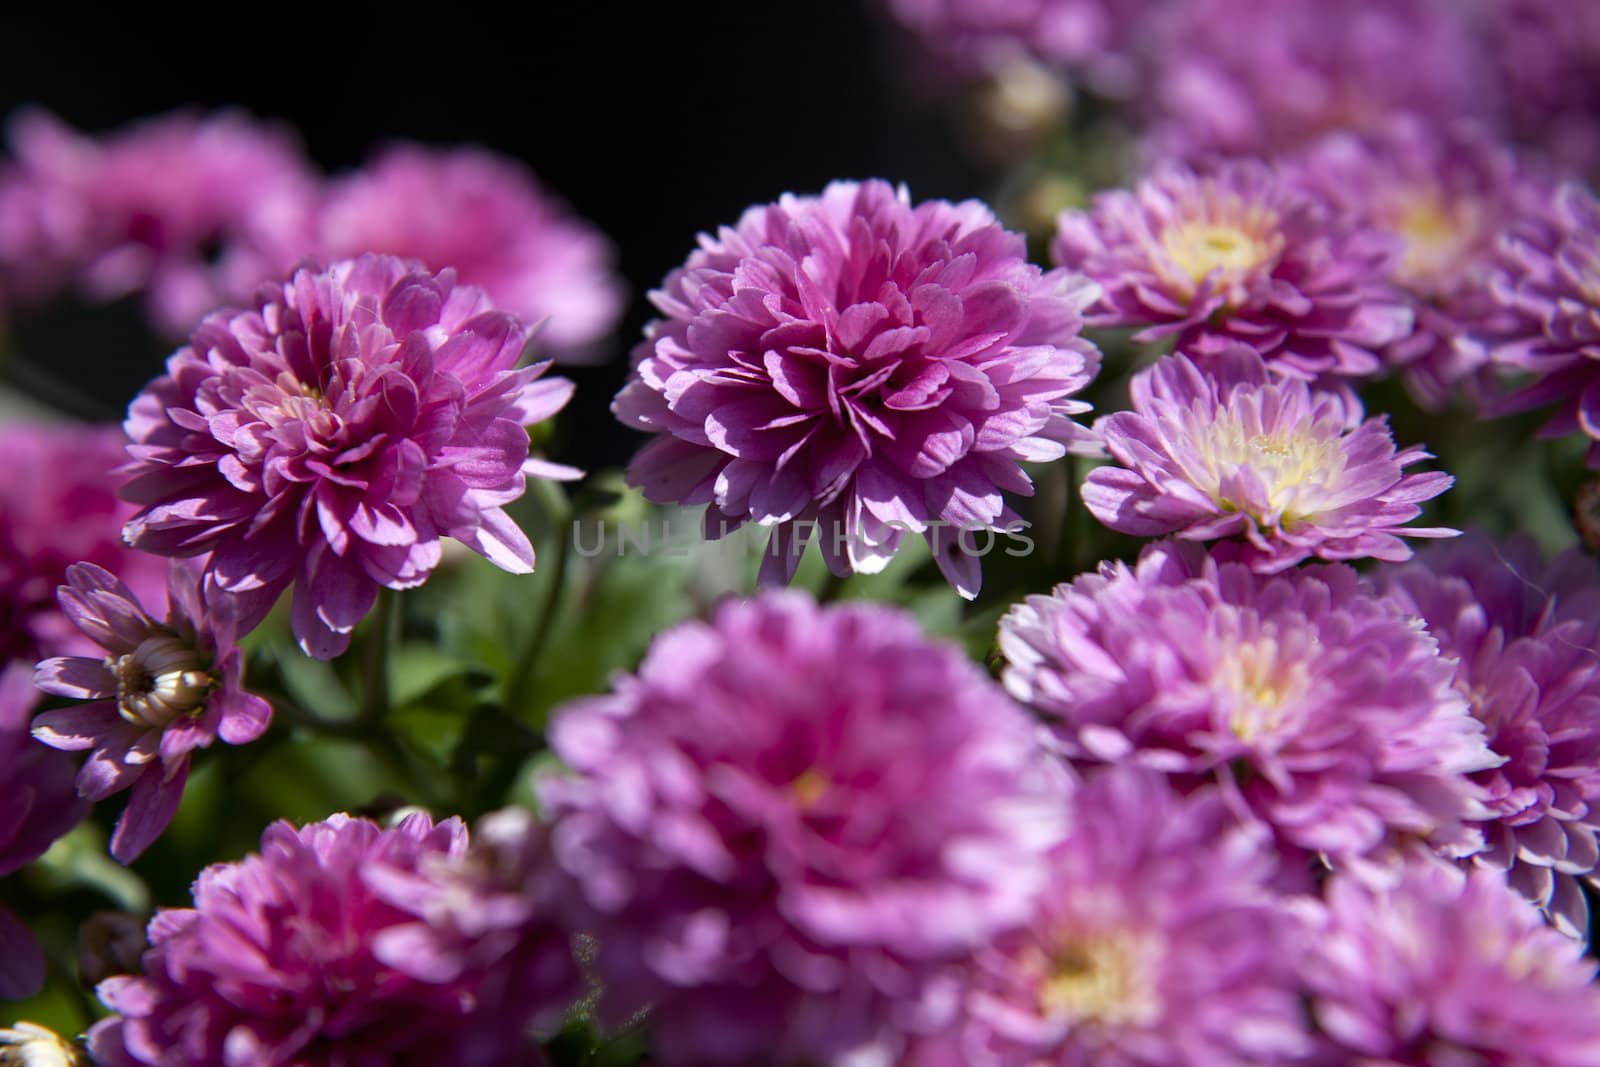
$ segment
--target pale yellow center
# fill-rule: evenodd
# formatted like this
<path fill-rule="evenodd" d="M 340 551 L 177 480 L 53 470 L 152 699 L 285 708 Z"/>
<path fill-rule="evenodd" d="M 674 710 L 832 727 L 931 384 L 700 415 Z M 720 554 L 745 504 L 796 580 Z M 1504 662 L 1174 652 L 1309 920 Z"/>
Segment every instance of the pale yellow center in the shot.
<path fill-rule="evenodd" d="M 1436 195 L 1423 194 L 1413 197 L 1398 207 L 1393 215 L 1392 229 L 1403 240 L 1403 255 L 1396 269 L 1397 280 L 1413 291 L 1432 296 L 1446 295 L 1463 275 L 1465 265 L 1483 232 L 1483 214 L 1479 205 L 1464 200 L 1449 204 Z"/>
<path fill-rule="evenodd" d="M 809 769 L 796 777 L 788 787 L 791 795 L 802 809 L 807 809 L 815 805 L 829 791 L 830 783 L 826 777 L 814 769 Z"/>
<path fill-rule="evenodd" d="M 117 680 L 119 713 L 129 723 L 160 730 L 179 716 L 199 712 L 215 683 L 213 677 L 203 669 L 205 662 L 198 652 L 173 634 L 158 634 L 147 638 L 132 652 L 106 660 Z"/>
<path fill-rule="evenodd" d="M 1216 291 L 1224 293 L 1231 304 L 1242 298 L 1239 285 L 1249 273 L 1276 256 L 1282 241 L 1258 219 L 1238 223 L 1210 221 L 1183 222 L 1169 227 L 1161 233 L 1161 244 L 1167 258 L 1178 273 L 1177 280 L 1189 295 L 1202 283 L 1212 277 Z"/>
<path fill-rule="evenodd" d="M 1232 642 L 1221 650 L 1214 679 L 1218 687 L 1230 701 L 1227 729 L 1240 741 L 1251 743 L 1278 731 L 1308 689 L 1310 683 L 1308 667 L 1303 661 L 1283 656 L 1276 635 L 1268 630 L 1253 640 Z"/>
<path fill-rule="evenodd" d="M 1110 1026 L 1142 1026 L 1152 1024 L 1160 1015 L 1160 1005 L 1156 983 L 1159 949 L 1151 940 L 1123 932 L 1108 932 L 1089 935 L 1068 935 L 1057 942 L 1047 960 L 1045 976 L 1039 988 L 1040 1008 L 1047 1017 L 1079 1023 L 1090 1022 Z"/>
<path fill-rule="evenodd" d="M 1229 511 L 1244 511 L 1264 526 L 1277 522 L 1287 528 L 1324 509 L 1324 491 L 1344 469 L 1345 457 L 1336 437 L 1320 437 L 1306 428 L 1262 434 L 1248 432 L 1234 416 L 1224 410 L 1193 439 L 1200 461 L 1200 468 L 1191 472 L 1198 487 L 1207 492 L 1218 506 Z M 1263 501 L 1231 500 L 1224 495 L 1222 481 L 1242 468 L 1249 468 L 1266 492 Z"/>

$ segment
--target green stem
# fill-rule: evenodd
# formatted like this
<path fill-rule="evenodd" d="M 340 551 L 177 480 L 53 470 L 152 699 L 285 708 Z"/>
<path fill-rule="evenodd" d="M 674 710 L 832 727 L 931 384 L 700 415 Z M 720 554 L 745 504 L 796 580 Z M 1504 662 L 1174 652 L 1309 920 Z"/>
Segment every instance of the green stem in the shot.
<path fill-rule="evenodd" d="M 380 588 L 373 613 L 364 657 L 363 676 L 363 699 L 358 718 L 358 723 L 369 726 L 382 718 L 387 711 L 390 702 L 388 668 L 389 650 L 398 637 L 399 614 L 397 610 L 398 594 L 386 588 Z"/>
<path fill-rule="evenodd" d="M 554 492 L 540 491 L 545 506 L 553 521 L 551 525 L 555 535 L 546 553 L 554 555 L 549 574 L 549 581 L 538 617 L 516 659 L 505 687 L 506 707 L 513 715 L 528 703 L 541 658 L 553 628 L 563 595 L 570 558 L 569 544 L 571 537 L 569 526 L 574 516 L 573 509 L 566 497 L 553 482 L 534 482 L 536 487 L 546 487 Z"/>
<path fill-rule="evenodd" d="M 817 599 L 820 604 L 828 604 L 833 603 L 841 599 L 847 579 L 829 571 L 818 594 Z"/>

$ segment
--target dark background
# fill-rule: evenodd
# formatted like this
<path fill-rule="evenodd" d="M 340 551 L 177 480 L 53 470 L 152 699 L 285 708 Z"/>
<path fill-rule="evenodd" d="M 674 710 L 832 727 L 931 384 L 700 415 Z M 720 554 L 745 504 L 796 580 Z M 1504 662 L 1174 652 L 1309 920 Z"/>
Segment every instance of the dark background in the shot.
<path fill-rule="evenodd" d="M 900 46 L 872 0 L 756 0 L 744 2 L 530 4 L 493 11 L 445 4 L 414 12 L 323 4 L 215 6 L 207 16 L 105 15 L 58 1 L 0 15 L 0 113 L 29 102 L 43 105 L 82 130 L 103 130 L 171 108 L 233 106 L 296 126 L 312 159 L 330 173 L 352 168 L 390 139 L 482 144 L 530 163 L 545 185 L 611 236 L 633 295 L 606 366 L 568 371 L 580 385 L 556 452 L 591 469 L 623 463 L 636 442 L 611 420 L 607 407 L 626 370 L 626 354 L 650 313 L 643 295 L 690 252 L 696 232 L 734 221 L 745 207 L 788 191 L 815 192 L 832 178 L 883 177 L 908 183 L 917 198 L 974 196 L 983 190 L 958 152 L 941 109 L 902 73 Z M 139 385 L 159 371 L 161 357 L 131 305 L 90 314 L 59 308 L 17 324 L 23 386 L 81 415 L 116 418 Z"/>

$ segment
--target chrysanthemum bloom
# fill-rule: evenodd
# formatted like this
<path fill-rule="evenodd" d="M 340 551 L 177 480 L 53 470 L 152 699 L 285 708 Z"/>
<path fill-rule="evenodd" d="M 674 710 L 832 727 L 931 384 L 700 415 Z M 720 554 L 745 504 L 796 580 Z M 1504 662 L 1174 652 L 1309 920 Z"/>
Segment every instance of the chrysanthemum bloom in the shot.
<path fill-rule="evenodd" d="M 1240 826 L 1214 789 L 1182 798 L 1159 774 L 1130 768 L 1107 768 L 1092 776 L 1073 796 L 1070 834 L 1051 856 L 1050 883 L 1030 927 L 980 950 L 958 1062 L 967 1065 L 1149 1065 L 1153 1067 L 1213 1067 L 1284 1062 L 1309 1050 L 1302 1010 L 1282 941 L 1290 931 L 1268 884 L 1277 865 L 1267 839 Z"/>
<path fill-rule="evenodd" d="M 1143 327 L 1134 337 L 1143 342 L 1174 336 L 1177 347 L 1198 356 L 1244 341 L 1264 354 L 1276 373 L 1302 378 L 1371 376 L 1381 368 L 1379 351 L 1411 330 L 1411 310 L 1387 282 L 1398 251 L 1395 240 L 1300 187 L 1287 175 L 1256 161 L 1235 161 L 1201 174 L 1177 164 L 1162 165 L 1132 191 L 1118 190 L 1097 194 L 1089 210 L 1062 213 L 1051 255 L 1056 264 L 1088 274 L 1104 291 L 1086 315 L 1091 326 Z"/>
<path fill-rule="evenodd" d="M 668 1064 L 815 1064 L 894 1061 L 899 1034 L 933 1030 L 950 1023 L 960 989 L 960 962 L 970 951 L 1028 918 L 1065 805 L 1061 781 L 1045 760 L 1030 719 L 956 649 L 927 642 L 908 615 L 875 604 L 820 609 L 800 594 L 779 593 L 722 607 L 711 624 L 687 623 L 658 638 L 637 675 L 621 677 L 613 694 L 572 704 L 553 722 L 551 746 L 577 774 L 546 781 L 543 797 L 553 815 L 552 846 L 586 907 L 574 921 L 597 938 L 602 1020 L 620 1024 L 649 1004 L 655 1055 Z"/>
<path fill-rule="evenodd" d="M 165 608 L 166 562 L 123 545 L 121 528 L 134 511 L 115 496 L 120 479 L 112 473 L 125 459 L 126 438 L 116 428 L 14 424 L 0 428 L 0 454 L 9 458 L 0 468 L 0 663 L 21 659 L 30 664 L 44 656 L 94 651 L 57 606 L 56 593 L 68 566 L 81 560 L 95 563 L 117 573 L 155 611 Z"/>
<path fill-rule="evenodd" d="M 300 829 L 281 821 L 265 830 L 259 854 L 206 868 L 195 883 L 193 909 L 161 909 L 151 922 L 142 975 L 107 979 L 96 992 L 115 1014 L 90 1030 L 90 1049 L 97 1062 L 118 1067 L 232 1067 L 257 1064 L 426 1066 L 460 1063 L 454 1054 L 463 1031 L 475 1025 L 476 993 L 469 980 L 421 981 L 383 962 L 375 952 L 385 933 L 411 921 L 413 916 L 387 903 L 366 881 L 373 870 L 414 871 L 432 857 L 459 859 L 469 845 L 466 830 L 456 818 L 439 824 L 418 813 L 391 829 L 342 814 Z"/>
<path fill-rule="evenodd" d="M 1191 159 L 1214 155 L 1274 155 L 1336 130 L 1366 131 L 1404 112 L 1438 124 L 1466 116 L 1494 122 L 1499 111 L 1491 57 L 1473 34 L 1460 0 L 1188 0 L 1167 6 L 1147 23 L 1146 61 L 1154 83 L 1141 97 L 1152 146 L 1163 155 Z"/>
<path fill-rule="evenodd" d="M 1403 252 L 1393 265 L 1389 280 L 1410 300 L 1416 322 L 1412 333 L 1390 345 L 1383 355 L 1389 364 L 1401 368 L 1412 394 L 1429 408 L 1444 408 L 1459 383 L 1474 400 L 1486 396 L 1490 386 L 1486 338 L 1496 332 L 1503 314 L 1487 290 L 1499 237 L 1515 215 L 1550 195 L 1550 184 L 1537 169 L 1517 160 L 1501 141 L 1475 125 L 1434 126 L 1415 121 L 1397 121 L 1365 137 L 1334 135 L 1319 141 L 1295 161 L 1298 178 L 1341 207 L 1400 239 Z"/>
<path fill-rule="evenodd" d="M 1480 870 L 1468 875 L 1448 865 L 1421 859 L 1406 868 L 1397 886 L 1383 888 L 1336 876 L 1326 889 L 1326 908 L 1310 909 L 1305 938 L 1286 952 L 1300 962 L 1316 1025 L 1326 1038 L 1326 1064 L 1381 1064 L 1399 1067 L 1463 1067 L 1470 1064 L 1503 1064 L 1521 1067 L 1595 1067 L 1600 1064 L 1600 985 L 1594 984 L 1595 963 L 1582 957 L 1582 946 L 1541 924 L 1538 913 L 1507 888 L 1499 872 Z"/>
<path fill-rule="evenodd" d="M 414 918 L 376 933 L 371 946 L 375 958 L 421 982 L 470 985 L 475 1019 L 455 1041 L 449 1062 L 455 1067 L 503 1067 L 544 1062 L 529 1031 L 552 1028 L 585 991 L 567 929 L 554 921 L 566 883 L 550 859 L 545 829 L 528 811 L 513 808 L 487 815 L 474 829 L 471 851 L 465 856 L 427 855 L 413 866 L 396 867 L 380 862 L 366 872 L 365 883 L 381 900 Z"/>
<path fill-rule="evenodd" d="M 1513 317 L 1507 335 L 1492 356 L 1501 366 L 1535 375 L 1535 380 L 1510 398 L 1507 406 L 1521 409 L 1559 402 L 1559 411 L 1541 433 L 1554 437 L 1581 431 L 1592 439 L 1587 458 L 1590 467 L 1600 468 L 1600 201 L 1586 188 L 1573 182 L 1563 186 L 1543 207 L 1516 219 L 1500 246 L 1500 261 L 1491 280 L 1491 293 Z"/>
<path fill-rule="evenodd" d="M 1184 355 L 1169 356 L 1134 376 L 1131 389 L 1133 410 L 1101 417 L 1094 427 L 1117 465 L 1096 468 L 1087 476 L 1081 493 L 1088 508 L 1107 527 L 1136 536 L 1176 535 L 1189 540 L 1241 538 L 1242 559 L 1263 573 L 1282 570 L 1308 558 L 1406 560 L 1413 553 L 1400 537 L 1452 537 L 1454 530 L 1406 526 L 1420 514 L 1419 504 L 1444 492 L 1454 480 L 1443 472 L 1404 474 L 1404 468 L 1429 457 L 1420 445 L 1397 451 L 1385 417 L 1374 417 L 1347 428 L 1358 408 L 1350 398 L 1319 391 L 1299 379 L 1274 379 L 1257 353 L 1241 346 L 1207 361 L 1209 375 Z"/>
<path fill-rule="evenodd" d="M 210 554 L 205 566 L 208 599 L 230 593 L 246 626 L 266 611 L 281 591 L 293 584 L 292 626 L 303 650 L 322 659 L 339 654 L 381 587 L 404 589 L 422 585 L 441 559 L 441 537 L 453 537 L 513 574 L 532 571 L 534 549 L 501 507 L 522 495 L 527 476 L 571 477 L 577 472 L 529 458 L 527 426 L 551 416 L 567 402 L 573 385 L 565 379 L 536 380 L 549 363 L 518 368 L 529 333 L 516 317 L 494 309 L 481 289 L 456 284 L 451 270 L 430 274 L 418 262 L 366 255 L 322 270 L 306 268 L 264 295 L 257 311 L 219 311 L 208 318 L 132 405 L 125 428 L 134 443 L 124 497 L 143 506 L 126 528 L 131 545 L 168 557 Z"/>
<path fill-rule="evenodd" d="M 1425 619 L 1445 655 L 1459 659 L 1454 682 L 1486 729 L 1489 744 L 1506 762 L 1473 775 L 1484 790 L 1491 821 L 1484 826 L 1487 849 L 1474 862 L 1507 870 L 1510 884 L 1546 912 L 1556 926 L 1573 937 L 1587 935 L 1588 913 L 1580 879 L 1600 887 L 1600 617 L 1600 566 L 1576 549 L 1547 565 L 1530 539 L 1516 538 L 1501 546 L 1478 534 L 1459 542 L 1431 549 L 1406 566 L 1378 571 L 1379 583 L 1399 597 L 1411 612 Z"/>
<path fill-rule="evenodd" d="M 229 622 L 205 611 L 195 570 L 185 563 L 172 564 L 167 617 L 157 623 L 129 588 L 106 570 L 87 562 L 69 567 L 59 594 L 61 608 L 81 631 L 104 651 L 103 657 L 57 657 L 40 662 L 33 681 L 46 692 L 92 703 L 45 713 L 35 720 L 33 736 L 48 746 L 68 751 L 93 750 L 77 775 L 78 794 L 94 802 L 131 787 L 132 793 L 111 840 L 111 854 L 126 864 L 142 853 L 164 830 L 178 807 L 194 749 L 208 746 L 218 737 L 230 745 L 252 742 L 265 731 L 271 719 L 271 705 L 242 688 L 244 662 Z"/>
<path fill-rule="evenodd" d="M 628 478 L 656 503 L 709 504 L 705 527 L 713 538 L 748 521 L 775 528 L 762 572 L 767 581 L 788 580 L 813 530 L 833 574 L 872 573 L 885 567 L 908 529 L 926 537 L 946 577 L 966 596 L 974 596 L 981 578 L 978 554 L 963 549 L 962 533 L 1016 528 L 1021 521 L 1002 500 L 1002 489 L 1026 495 L 1033 489 L 1017 463 L 1060 458 L 1071 442 L 1087 448 L 1087 433 L 1069 419 L 1088 407 L 1071 399 L 1098 371 L 1098 350 L 1080 337 L 1081 309 L 1095 297 L 1096 287 L 1063 271 L 1044 273 L 1026 261 L 1023 236 L 1004 230 L 981 203 L 932 201 L 913 207 L 905 190 L 873 181 L 832 183 L 820 197 L 791 197 L 746 211 L 736 228 L 718 230 L 651 297 L 662 313 L 635 354 L 634 376 L 612 406 L 622 422 L 659 435 L 634 458 Z"/>
<path fill-rule="evenodd" d="M 1182 783 L 1219 782 L 1240 811 L 1272 826 L 1282 843 L 1327 856 L 1336 866 L 1388 851 L 1405 839 L 1427 838 L 1450 852 L 1472 851 L 1482 840 L 1465 822 L 1486 812 L 1468 775 L 1503 761 L 1486 746 L 1483 729 L 1453 685 L 1455 662 L 1442 656 L 1422 624 L 1343 565 L 1314 566 L 1266 577 L 1237 562 L 1222 562 L 1196 545 L 1162 541 L 1147 547 L 1134 568 L 1116 562 L 1012 608 L 999 627 L 1005 686 L 1046 720 L 1066 757 L 1084 763 L 1130 763 L 1166 772 Z"/>
<path fill-rule="evenodd" d="M 1572 170 L 1591 170 L 1600 160 L 1600 35 L 1600 7 L 1582 0 L 1487 0 L 1477 6 L 1483 17 L 1482 32 L 1496 65 L 1506 105 L 1508 132 L 1536 150 L 1547 153 Z"/>
<path fill-rule="evenodd" d="M 0 673 L 0 786 L 8 800 L 8 812 L 0 831 L 0 878 L 14 872 L 41 856 L 51 843 L 75 826 L 87 814 L 87 805 L 77 797 L 72 783 L 76 772 L 72 759 L 35 742 L 29 734 L 29 719 L 39 697 L 25 665 L 13 664 Z M 45 957 L 26 927 L 4 908 L 0 906 L 0 1000 L 28 998 L 39 990 L 45 975 Z"/>
<path fill-rule="evenodd" d="M 42 111 L 25 111 L 12 122 L 10 137 L 16 163 L 0 182 L 0 274 L 15 299 L 38 298 L 41 285 L 73 280 L 90 298 L 108 300 L 141 291 L 155 325 L 168 336 L 183 336 L 204 314 L 224 302 L 246 299 L 261 282 L 278 276 L 310 248 L 312 206 L 317 192 L 315 176 L 289 134 L 229 111 L 206 117 L 180 113 L 155 118 L 103 137 L 84 136 Z"/>
<path fill-rule="evenodd" d="M 8 1028 L 0 1029 L 0 1067 L 89 1067 L 80 1049 L 49 1029 L 27 1021 L 21 1021 Z"/>
<path fill-rule="evenodd" d="M 510 159 L 477 149 L 437 150 L 404 144 L 387 150 L 365 169 L 339 181 L 329 190 L 319 214 L 318 249 L 335 260 L 375 251 L 420 260 L 435 270 L 454 267 L 461 282 L 483 288 L 495 305 L 531 322 L 543 320 L 537 343 L 561 356 L 597 342 L 612 329 L 624 303 L 624 286 L 611 268 L 612 248 L 601 233 L 548 196 L 525 167 Z"/>
<path fill-rule="evenodd" d="M 1149 0 L 888 0 L 887 5 L 895 20 L 914 33 L 924 48 L 934 57 L 970 72 L 995 73 L 1022 59 L 1065 68 L 1086 78 L 1095 87 L 1112 93 L 1126 88 L 1134 75 L 1133 58 L 1126 53 L 1131 30 L 1137 29 Z"/>

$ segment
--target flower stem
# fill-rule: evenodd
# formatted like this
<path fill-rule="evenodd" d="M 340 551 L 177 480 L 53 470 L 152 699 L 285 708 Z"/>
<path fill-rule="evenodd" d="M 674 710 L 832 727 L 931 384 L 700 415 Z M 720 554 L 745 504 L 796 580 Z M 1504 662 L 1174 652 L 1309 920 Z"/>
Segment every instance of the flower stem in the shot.
<path fill-rule="evenodd" d="M 505 687 L 506 709 L 514 715 L 531 700 L 531 690 L 543 652 L 551 634 L 564 590 L 569 560 L 570 523 L 574 514 L 574 509 L 564 493 L 553 483 L 535 481 L 534 485 L 552 521 L 553 542 L 546 551 L 555 557 L 550 562 L 549 581 L 538 617 L 518 654 Z"/>
<path fill-rule="evenodd" d="M 388 710 L 389 694 L 388 660 L 390 648 L 396 641 L 399 627 L 398 594 L 388 588 L 380 588 L 374 610 L 364 654 L 363 677 L 363 699 L 358 719 L 362 725 L 370 725 L 381 719 Z"/>

